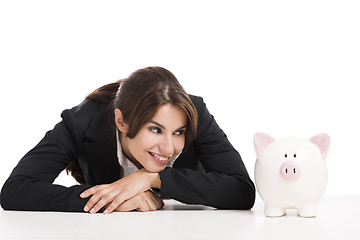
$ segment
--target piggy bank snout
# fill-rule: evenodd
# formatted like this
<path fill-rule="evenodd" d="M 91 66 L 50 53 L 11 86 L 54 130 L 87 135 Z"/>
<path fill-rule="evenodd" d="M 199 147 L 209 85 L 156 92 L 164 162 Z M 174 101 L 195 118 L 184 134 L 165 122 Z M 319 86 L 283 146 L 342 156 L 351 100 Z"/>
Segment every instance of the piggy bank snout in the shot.
<path fill-rule="evenodd" d="M 280 172 L 283 178 L 288 181 L 294 181 L 298 179 L 299 178 L 301 174 L 301 170 L 299 165 L 295 162 L 291 161 L 287 161 L 281 165 Z"/>

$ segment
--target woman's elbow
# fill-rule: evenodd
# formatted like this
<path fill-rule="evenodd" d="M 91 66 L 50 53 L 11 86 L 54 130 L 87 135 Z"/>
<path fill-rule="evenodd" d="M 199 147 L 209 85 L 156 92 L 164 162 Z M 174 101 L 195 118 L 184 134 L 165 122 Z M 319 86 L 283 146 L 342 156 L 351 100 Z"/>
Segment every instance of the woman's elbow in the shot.
<path fill-rule="evenodd" d="M 227 189 L 226 194 L 225 191 L 221 198 L 221 202 L 219 202 L 216 207 L 215 205 L 214 207 L 221 209 L 245 210 L 249 210 L 254 206 L 255 200 L 255 188 L 250 184 L 244 181 L 240 180 L 238 180 L 236 184 L 232 186 L 232 188 L 231 189 Z"/>
<path fill-rule="evenodd" d="M 237 209 L 244 210 L 249 210 L 254 206 L 255 202 L 255 198 L 256 194 L 255 187 L 250 185 L 246 183 L 245 182 L 240 190 L 239 197 L 240 198 L 238 201 Z"/>
<path fill-rule="evenodd" d="M 256 193 L 254 189 L 251 189 L 246 197 L 245 203 L 244 206 L 244 210 L 249 210 L 253 207 L 255 203 L 255 199 Z"/>
<path fill-rule="evenodd" d="M 26 191 L 26 187 L 21 184 L 23 182 L 21 178 L 21 180 L 10 177 L 4 184 L 1 190 L 0 197 L 0 201 L 1 207 L 5 210 L 21 210 L 21 206 L 23 205 L 26 200 L 26 197 L 22 194 Z"/>
<path fill-rule="evenodd" d="M 10 210 L 12 209 L 11 198 L 12 193 L 11 190 L 12 189 L 11 185 L 12 184 L 7 181 L 6 181 L 1 190 L 0 197 L 0 203 L 1 207 L 5 210 Z"/>

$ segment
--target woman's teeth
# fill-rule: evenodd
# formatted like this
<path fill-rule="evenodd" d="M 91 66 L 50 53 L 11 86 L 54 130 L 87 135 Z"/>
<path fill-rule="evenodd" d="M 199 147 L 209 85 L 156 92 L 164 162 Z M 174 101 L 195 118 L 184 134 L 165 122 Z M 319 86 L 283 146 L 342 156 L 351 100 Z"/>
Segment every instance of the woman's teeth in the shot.
<path fill-rule="evenodd" d="M 166 158 L 159 155 L 155 153 L 150 152 L 151 155 L 155 157 L 161 161 L 165 161 L 169 160 L 169 157 Z"/>

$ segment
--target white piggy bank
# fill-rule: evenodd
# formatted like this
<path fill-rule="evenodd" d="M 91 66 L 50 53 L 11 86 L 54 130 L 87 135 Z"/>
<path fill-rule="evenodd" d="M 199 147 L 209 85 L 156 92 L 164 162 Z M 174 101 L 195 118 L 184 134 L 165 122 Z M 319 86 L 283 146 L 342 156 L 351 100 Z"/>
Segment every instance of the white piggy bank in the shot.
<path fill-rule="evenodd" d="M 265 204 L 265 215 L 269 217 L 278 217 L 285 214 L 286 209 L 296 209 L 301 217 L 315 217 L 317 214 L 317 205 L 325 191 L 327 183 L 327 167 L 325 161 L 329 149 L 330 141 L 330 137 L 326 134 L 320 134 L 315 136 L 308 140 L 300 139 L 292 137 L 287 137 L 276 139 L 264 133 L 256 133 L 254 136 L 254 145 L 257 156 L 257 160 L 255 166 L 255 182 L 259 193 Z"/>

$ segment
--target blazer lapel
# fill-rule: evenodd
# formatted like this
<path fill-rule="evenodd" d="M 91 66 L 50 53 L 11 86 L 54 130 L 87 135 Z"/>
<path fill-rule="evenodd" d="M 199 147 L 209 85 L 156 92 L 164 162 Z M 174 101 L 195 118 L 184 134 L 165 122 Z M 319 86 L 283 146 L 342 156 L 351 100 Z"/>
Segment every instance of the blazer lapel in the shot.
<path fill-rule="evenodd" d="M 85 146 L 85 153 L 88 164 L 88 170 L 89 176 L 93 181 L 89 182 L 90 185 L 104 184 L 111 183 L 120 179 L 120 170 L 121 168 L 118 162 L 117 156 L 116 133 L 115 125 L 112 124 L 114 117 L 110 104 L 102 104 L 99 110 L 93 118 L 85 136 L 84 148 Z"/>

